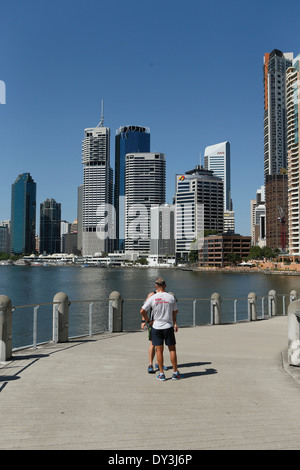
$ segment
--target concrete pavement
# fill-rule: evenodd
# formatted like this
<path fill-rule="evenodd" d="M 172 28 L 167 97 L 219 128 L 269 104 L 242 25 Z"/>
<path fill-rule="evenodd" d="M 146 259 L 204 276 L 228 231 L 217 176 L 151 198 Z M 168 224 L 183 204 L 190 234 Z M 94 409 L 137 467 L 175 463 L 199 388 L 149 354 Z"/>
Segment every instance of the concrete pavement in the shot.
<path fill-rule="evenodd" d="M 184 379 L 177 381 L 171 380 L 172 370 L 166 371 L 167 381 L 161 382 L 147 372 L 147 333 L 143 331 L 100 335 L 60 344 L 49 343 L 34 350 L 28 349 L 15 352 L 13 361 L 0 365 L 0 449 L 13 449 L 54 450 L 59 449 L 144 450 L 243 449 L 300 449 L 300 384 L 299 369 L 288 366 L 285 361 L 287 344 L 287 317 L 274 317 L 269 319 L 253 322 L 179 329 L 177 336 L 178 363 Z M 165 350 L 166 365 L 170 364 L 168 352 Z"/>

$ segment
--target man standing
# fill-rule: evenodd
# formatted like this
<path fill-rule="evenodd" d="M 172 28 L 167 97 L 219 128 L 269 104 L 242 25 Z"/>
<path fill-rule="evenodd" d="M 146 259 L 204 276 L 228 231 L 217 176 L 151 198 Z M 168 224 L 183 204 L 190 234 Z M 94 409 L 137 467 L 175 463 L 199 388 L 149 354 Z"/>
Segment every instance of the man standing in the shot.
<path fill-rule="evenodd" d="M 176 321 L 176 317 L 178 312 L 176 300 L 173 295 L 165 292 L 166 284 L 164 278 L 158 277 L 155 282 L 156 293 L 147 299 L 142 307 L 140 312 L 144 319 L 149 325 L 150 321 L 147 313 L 151 307 L 153 320 L 152 329 L 152 343 L 156 348 L 157 360 L 160 372 L 157 378 L 162 381 L 166 380 L 163 370 L 163 346 L 164 342 L 168 346 L 170 354 L 170 358 L 173 368 L 173 374 L 172 379 L 177 380 L 181 378 L 181 375 L 177 369 L 177 362 L 176 343 L 174 331 L 177 332 L 178 328 Z"/>

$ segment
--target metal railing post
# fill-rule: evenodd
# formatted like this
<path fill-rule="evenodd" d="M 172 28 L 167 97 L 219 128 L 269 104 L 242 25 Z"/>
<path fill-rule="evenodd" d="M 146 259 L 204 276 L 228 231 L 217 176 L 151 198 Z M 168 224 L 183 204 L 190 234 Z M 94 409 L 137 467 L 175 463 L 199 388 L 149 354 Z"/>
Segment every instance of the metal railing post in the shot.
<path fill-rule="evenodd" d="M 92 324 L 93 308 L 94 302 L 91 302 L 89 305 L 89 336 L 92 337 Z"/>
<path fill-rule="evenodd" d="M 234 299 L 234 321 L 236 324 L 237 318 L 237 299 Z"/>
<path fill-rule="evenodd" d="M 196 324 L 196 300 L 194 300 L 193 303 L 193 325 L 195 328 Z"/>
<path fill-rule="evenodd" d="M 36 349 L 37 347 L 37 312 L 39 308 L 39 305 L 34 307 L 33 318 L 33 349 Z"/>

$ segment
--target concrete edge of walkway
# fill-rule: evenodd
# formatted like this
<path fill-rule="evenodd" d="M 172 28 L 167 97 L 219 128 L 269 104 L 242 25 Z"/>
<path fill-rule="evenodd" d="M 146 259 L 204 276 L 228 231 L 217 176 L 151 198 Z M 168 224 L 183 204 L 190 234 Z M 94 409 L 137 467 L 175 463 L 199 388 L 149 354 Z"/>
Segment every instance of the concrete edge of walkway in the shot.
<path fill-rule="evenodd" d="M 282 361 L 282 366 L 286 373 L 289 375 L 300 385 L 300 367 L 290 365 L 288 362 L 288 349 L 282 351 L 281 355 Z"/>

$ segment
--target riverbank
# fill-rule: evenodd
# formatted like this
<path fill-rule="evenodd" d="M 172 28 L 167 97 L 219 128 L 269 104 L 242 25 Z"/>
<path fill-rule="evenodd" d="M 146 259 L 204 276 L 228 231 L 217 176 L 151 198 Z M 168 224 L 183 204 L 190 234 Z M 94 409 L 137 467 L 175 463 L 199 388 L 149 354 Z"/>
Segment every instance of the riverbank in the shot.
<path fill-rule="evenodd" d="M 274 270 L 270 269 L 263 269 L 255 267 L 250 268 L 240 267 L 226 267 L 222 268 L 216 267 L 195 267 L 191 268 L 180 268 L 186 270 L 190 270 L 200 272 L 211 272 L 234 273 L 257 273 L 271 275 L 293 275 L 300 276 L 300 271 L 295 271 L 283 269 L 278 269 Z"/>
<path fill-rule="evenodd" d="M 23 263 L 1 262 L 0 266 L 15 266 L 38 267 L 60 267 L 95 268 L 120 268 L 152 269 L 154 268 L 159 269 L 188 271 L 202 272 L 223 273 L 235 273 L 239 274 L 256 273 L 271 275 L 300 276 L 300 271 L 283 268 L 284 269 L 274 269 L 255 267 L 238 267 L 240 266 L 232 267 L 206 267 L 188 266 L 186 267 L 182 266 L 159 264 L 155 266 L 132 264 L 117 265 L 113 264 L 109 265 L 102 265 L 70 263 L 70 262 L 65 263 L 61 262 L 53 263 L 40 263 L 36 262 L 32 263 L 27 262 Z"/>

